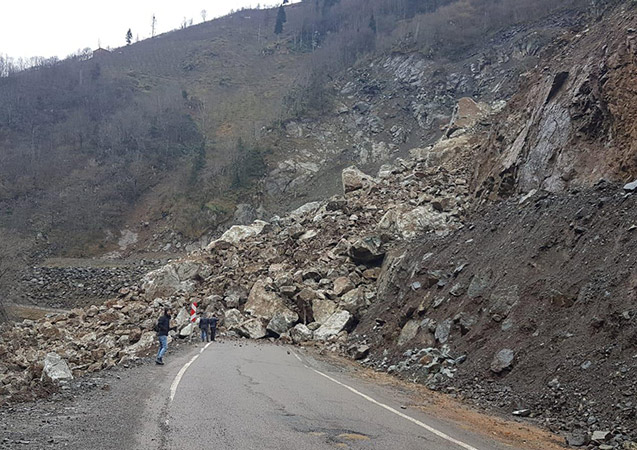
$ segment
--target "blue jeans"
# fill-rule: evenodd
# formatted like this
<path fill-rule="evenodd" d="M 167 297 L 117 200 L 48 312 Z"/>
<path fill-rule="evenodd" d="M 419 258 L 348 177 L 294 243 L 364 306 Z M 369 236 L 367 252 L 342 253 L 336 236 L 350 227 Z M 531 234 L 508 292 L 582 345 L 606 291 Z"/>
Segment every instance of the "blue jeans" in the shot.
<path fill-rule="evenodd" d="M 201 332 L 201 341 L 204 342 L 207 340 L 208 336 L 207 331 L 204 329 L 202 329 Z"/>
<path fill-rule="evenodd" d="M 159 340 L 159 350 L 157 356 L 157 360 L 162 360 L 163 357 L 166 352 L 167 348 L 167 337 L 169 336 L 160 336 L 162 335 L 158 336 Z"/>

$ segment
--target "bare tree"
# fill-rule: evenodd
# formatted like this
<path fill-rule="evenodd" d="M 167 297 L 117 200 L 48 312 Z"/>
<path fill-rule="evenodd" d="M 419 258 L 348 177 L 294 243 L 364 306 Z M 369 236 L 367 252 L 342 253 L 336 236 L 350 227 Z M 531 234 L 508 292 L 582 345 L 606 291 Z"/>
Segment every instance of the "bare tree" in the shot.
<path fill-rule="evenodd" d="M 202 22 L 206 22 L 207 12 L 204 8 L 201 12 Z"/>
<path fill-rule="evenodd" d="M 151 28 L 151 37 L 155 37 L 156 23 L 156 17 L 154 13 L 152 17 Z"/>

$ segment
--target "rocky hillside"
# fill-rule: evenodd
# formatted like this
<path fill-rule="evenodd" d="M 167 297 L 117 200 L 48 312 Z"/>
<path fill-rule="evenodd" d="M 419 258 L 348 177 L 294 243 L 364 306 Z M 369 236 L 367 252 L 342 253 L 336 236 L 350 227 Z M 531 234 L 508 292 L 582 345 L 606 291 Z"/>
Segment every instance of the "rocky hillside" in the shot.
<path fill-rule="evenodd" d="M 255 203 L 241 207 L 242 222 L 184 258 L 155 269 L 103 304 L 2 327 L 0 337 L 0 397 L 7 403 L 44 393 L 54 385 L 58 366 L 68 378 L 131 362 L 153 350 L 155 320 L 165 305 L 177 310 L 175 340 L 192 335 L 186 308 L 193 301 L 222 318 L 221 329 L 226 336 L 260 339 L 271 338 L 348 355 L 366 365 L 454 395 L 483 408 L 535 422 L 563 435 L 568 445 L 604 449 L 636 449 L 637 331 L 635 252 L 637 181 L 632 167 L 635 93 L 635 4 L 595 2 L 594 16 L 570 11 L 544 24 L 556 33 L 534 52 L 530 33 L 514 47 L 516 33 L 500 37 L 505 49 L 521 48 L 528 69 L 507 68 L 506 50 L 479 68 L 480 52 L 448 62 L 459 72 L 438 72 L 417 54 L 394 54 L 359 65 L 331 81 L 338 90 L 336 108 L 321 119 L 284 121 L 282 129 L 269 128 L 264 138 L 284 156 L 259 184 L 263 190 L 301 204 L 298 209 L 259 221 Z M 307 203 L 308 196 L 332 192 L 337 178 L 340 193 Z M 502 88 L 506 98 L 515 91 L 515 78 L 523 79 L 519 90 L 504 104 L 497 95 Z M 436 128 L 440 139 L 427 138 Z"/>
<path fill-rule="evenodd" d="M 456 130 L 447 128 L 459 98 L 472 96 L 483 112 L 498 111 L 517 90 L 520 74 L 535 66 L 549 44 L 571 30 L 583 30 L 591 9 L 571 0 L 558 5 L 546 0 L 502 1 L 497 6 L 483 0 L 422 2 L 408 0 L 338 1 L 307 1 L 285 7 L 287 19 L 282 34 L 274 34 L 274 10 L 248 10 L 107 52 L 77 54 L 65 61 L 48 63 L 0 78 L 0 228 L 9 241 L 26 242 L 29 259 L 25 266 L 40 265 L 42 258 L 61 256 L 83 257 L 117 253 L 126 256 L 135 251 L 184 253 L 184 248 L 200 248 L 233 224 L 244 224 L 287 212 L 304 203 L 332 195 L 339 191 L 338 173 L 352 163 L 374 173 L 379 166 Z M 136 237 L 122 250 L 121 240 Z"/>
<path fill-rule="evenodd" d="M 491 198 L 539 189 L 557 192 L 573 187 L 590 186 L 600 180 L 632 181 L 637 175 L 635 156 L 637 137 L 635 109 L 636 93 L 634 88 L 637 65 L 637 25 L 633 2 L 623 2 L 620 6 L 605 13 L 600 20 L 584 28 L 565 33 L 546 50 L 542 64 L 534 70 L 525 73 L 522 87 L 499 117 L 484 148 L 485 156 L 480 163 L 475 185 L 481 196 Z"/>

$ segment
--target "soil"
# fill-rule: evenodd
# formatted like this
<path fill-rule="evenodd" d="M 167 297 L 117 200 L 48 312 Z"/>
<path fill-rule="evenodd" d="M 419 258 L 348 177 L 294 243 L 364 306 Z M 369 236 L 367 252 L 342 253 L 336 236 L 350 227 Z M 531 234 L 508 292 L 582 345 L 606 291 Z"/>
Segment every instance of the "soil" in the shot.
<path fill-rule="evenodd" d="M 622 438 L 636 439 L 637 337 L 637 195 L 625 193 L 621 186 L 603 182 L 590 189 L 560 194 L 538 193 L 522 203 L 518 197 L 483 209 L 475 214 L 464 229 L 447 238 L 426 237 L 416 245 L 396 252 L 386 263 L 385 291 L 378 294 L 381 300 L 369 309 L 356 331 L 359 338 L 367 340 L 372 347 L 372 366 L 383 369 L 406 359 L 404 352 L 432 346 L 444 347 L 426 327 L 422 327 L 416 337 L 401 347 L 396 344 L 402 325 L 411 320 L 432 320 L 439 324 L 448 319 L 452 325 L 446 345 L 453 356 L 466 355 L 466 361 L 457 365 L 451 377 L 428 378 L 419 364 L 412 364 L 404 369 L 403 376 L 471 400 L 474 404 L 510 414 L 515 410 L 529 409 L 529 415 L 555 432 L 586 430 L 612 430 Z M 498 374 L 489 369 L 495 354 L 503 349 L 514 350 L 513 365 Z M 386 268 L 400 256 L 402 260 L 392 271 Z M 415 290 L 413 282 L 419 282 L 423 288 Z M 429 289 L 431 277 L 438 278 Z"/>

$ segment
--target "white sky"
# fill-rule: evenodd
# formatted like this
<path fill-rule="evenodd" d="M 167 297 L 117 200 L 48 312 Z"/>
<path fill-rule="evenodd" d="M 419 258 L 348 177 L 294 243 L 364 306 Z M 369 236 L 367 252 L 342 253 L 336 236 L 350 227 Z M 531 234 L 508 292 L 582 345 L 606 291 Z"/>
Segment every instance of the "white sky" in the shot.
<path fill-rule="evenodd" d="M 184 18 L 193 19 L 195 24 L 202 21 L 201 11 L 205 9 L 207 13 L 207 20 L 227 14 L 232 10 L 260 5 L 276 6 L 282 2 L 273 0 L 109 0 L 98 2 L 88 0 L 0 0 L 0 53 L 14 58 L 38 56 L 49 57 L 56 56 L 63 58 L 79 49 L 88 47 L 95 49 L 100 41 L 102 47 L 118 47 L 125 44 L 125 33 L 131 28 L 134 41 L 138 35 L 140 40 L 151 36 L 152 14 L 156 16 L 156 35 L 179 27 Z"/>

